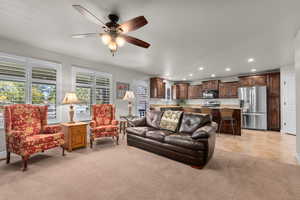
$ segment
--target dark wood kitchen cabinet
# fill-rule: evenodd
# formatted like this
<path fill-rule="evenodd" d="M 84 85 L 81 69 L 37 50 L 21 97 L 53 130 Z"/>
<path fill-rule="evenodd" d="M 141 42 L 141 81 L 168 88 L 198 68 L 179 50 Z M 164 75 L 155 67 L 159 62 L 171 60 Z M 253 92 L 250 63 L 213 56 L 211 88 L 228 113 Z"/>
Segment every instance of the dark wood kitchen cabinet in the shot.
<path fill-rule="evenodd" d="M 277 73 L 271 73 L 267 75 L 267 99 L 268 108 L 267 112 L 268 120 L 268 129 L 270 130 L 279 131 L 281 127 L 281 121 L 280 114 L 281 116 L 280 103 L 280 74 L 279 72 Z"/>
<path fill-rule="evenodd" d="M 237 82 L 226 82 L 224 83 L 219 83 L 219 98 L 238 98 L 238 89 L 239 83 Z"/>
<path fill-rule="evenodd" d="M 239 77 L 240 80 L 239 83 L 241 87 L 253 86 L 266 85 L 267 83 L 267 76 L 265 75 L 252 75 L 254 76 L 249 76 Z"/>
<path fill-rule="evenodd" d="M 219 88 L 219 80 L 211 80 L 207 81 L 203 81 L 202 84 L 202 89 L 205 90 L 218 90 Z"/>
<path fill-rule="evenodd" d="M 165 98 L 165 86 L 164 79 L 160 78 L 156 78 L 158 77 L 154 78 L 150 78 L 150 98 Z"/>
<path fill-rule="evenodd" d="M 175 84 L 172 88 L 173 92 L 177 93 L 176 94 L 176 99 L 188 99 L 188 93 L 189 83 L 179 83 Z M 174 98 L 174 95 L 173 96 Z"/>
<path fill-rule="evenodd" d="M 202 85 L 190 85 L 188 88 L 188 99 L 197 99 L 202 98 Z"/>

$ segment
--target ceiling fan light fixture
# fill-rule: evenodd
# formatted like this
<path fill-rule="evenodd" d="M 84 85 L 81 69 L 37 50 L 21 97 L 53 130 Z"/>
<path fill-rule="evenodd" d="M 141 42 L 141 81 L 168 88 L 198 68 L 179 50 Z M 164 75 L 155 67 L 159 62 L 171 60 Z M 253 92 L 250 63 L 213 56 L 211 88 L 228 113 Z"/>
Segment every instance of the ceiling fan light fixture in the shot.
<path fill-rule="evenodd" d="M 103 43 L 106 45 L 109 45 L 110 44 L 112 39 L 110 35 L 108 34 L 103 34 L 101 38 Z"/>
<path fill-rule="evenodd" d="M 125 39 L 123 37 L 119 36 L 117 37 L 116 38 L 116 42 L 119 47 L 120 47 L 124 46 L 125 42 Z"/>
<path fill-rule="evenodd" d="M 117 47 L 118 47 L 117 43 L 113 41 L 111 41 L 108 45 L 109 49 L 114 52 L 117 51 Z"/>

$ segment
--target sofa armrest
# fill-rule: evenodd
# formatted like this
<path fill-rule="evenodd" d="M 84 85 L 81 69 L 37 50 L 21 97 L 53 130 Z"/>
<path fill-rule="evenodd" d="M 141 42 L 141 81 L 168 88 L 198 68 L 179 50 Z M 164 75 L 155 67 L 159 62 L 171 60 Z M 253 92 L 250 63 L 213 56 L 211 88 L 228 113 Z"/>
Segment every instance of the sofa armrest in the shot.
<path fill-rule="evenodd" d="M 47 125 L 43 127 L 43 134 L 51 134 L 60 132 L 62 129 L 63 128 L 59 125 Z"/>
<path fill-rule="evenodd" d="M 90 128 L 95 128 L 96 126 L 96 121 L 94 120 L 90 121 L 89 124 Z"/>
<path fill-rule="evenodd" d="M 146 117 L 144 117 L 140 118 L 131 120 L 128 121 L 130 127 L 132 127 L 145 126 L 146 124 Z"/>
<path fill-rule="evenodd" d="M 213 122 L 210 122 L 212 123 L 206 125 L 202 127 L 201 127 L 194 132 L 191 137 L 196 140 L 199 139 L 205 138 L 209 138 L 211 134 L 215 134 L 216 131 L 218 127 L 217 123 Z"/>

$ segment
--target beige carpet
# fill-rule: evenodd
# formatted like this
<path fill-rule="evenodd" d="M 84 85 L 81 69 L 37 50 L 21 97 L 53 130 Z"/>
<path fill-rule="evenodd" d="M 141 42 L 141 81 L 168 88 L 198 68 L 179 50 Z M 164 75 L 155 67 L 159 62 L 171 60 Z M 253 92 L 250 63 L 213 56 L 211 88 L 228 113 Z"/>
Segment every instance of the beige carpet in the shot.
<path fill-rule="evenodd" d="M 245 155 L 217 150 L 213 158 L 207 167 L 202 170 L 195 169 L 191 167 L 145 151 L 126 146 L 124 139 L 119 146 L 113 145 L 110 140 L 104 140 L 95 145 L 95 150 L 83 149 L 68 153 L 66 157 L 62 157 L 60 149 L 49 151 L 32 157 L 29 163 L 29 170 L 24 173 L 20 171 L 21 163 L 18 157 L 13 157 L 11 165 L 6 165 L 4 161 L 0 161 L 0 200 L 7 200 L 79 200 L 114 200 L 118 199 L 139 200 L 153 200 L 157 199 L 168 200 L 199 200 L 203 199 L 210 200 L 300 200 L 300 167 L 251 157 Z"/>

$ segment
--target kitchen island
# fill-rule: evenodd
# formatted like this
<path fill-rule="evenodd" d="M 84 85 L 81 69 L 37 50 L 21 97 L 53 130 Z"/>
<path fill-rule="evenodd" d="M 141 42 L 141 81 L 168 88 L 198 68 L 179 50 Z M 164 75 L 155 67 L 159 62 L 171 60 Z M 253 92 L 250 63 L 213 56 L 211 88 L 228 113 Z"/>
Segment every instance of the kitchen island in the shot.
<path fill-rule="evenodd" d="M 221 117 L 220 110 L 226 108 L 232 109 L 234 110 L 233 115 L 234 120 L 235 118 L 234 128 L 234 132 L 231 125 L 229 121 L 224 121 L 221 128 L 220 133 L 236 135 L 241 135 L 241 108 L 237 106 L 231 105 L 221 105 L 223 106 L 211 107 L 210 108 L 212 111 L 212 120 L 216 122 L 220 126 Z M 201 109 L 204 108 L 200 105 L 186 105 L 182 106 L 176 105 L 150 105 L 150 109 L 155 110 L 165 111 L 166 110 L 178 110 L 182 111 L 187 112 L 201 113 Z"/>

